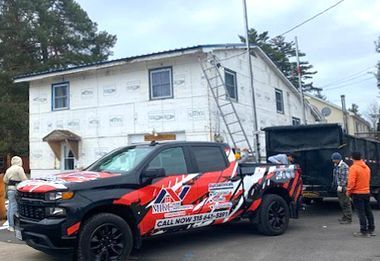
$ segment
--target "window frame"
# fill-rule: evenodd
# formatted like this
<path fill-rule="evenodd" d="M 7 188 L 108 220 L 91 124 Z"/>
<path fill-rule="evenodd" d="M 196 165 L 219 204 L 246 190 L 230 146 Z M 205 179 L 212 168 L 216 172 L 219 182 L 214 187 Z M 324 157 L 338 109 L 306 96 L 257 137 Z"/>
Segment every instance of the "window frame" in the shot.
<path fill-rule="evenodd" d="M 157 68 L 151 69 L 149 69 L 149 99 L 152 100 L 156 100 L 169 99 L 174 98 L 173 78 L 173 70 L 172 66 L 168 66 L 164 67 Z M 170 78 L 170 95 L 168 96 L 153 97 L 153 85 L 152 76 L 154 72 L 159 72 L 161 71 L 169 71 L 170 75 L 169 80 Z"/>
<path fill-rule="evenodd" d="M 171 174 L 165 173 L 165 176 L 175 176 L 192 173 L 192 168 L 190 163 L 187 149 L 183 146 L 179 145 L 175 145 L 173 146 L 166 146 L 162 148 L 148 158 L 147 157 L 147 161 L 144 167 L 143 166 L 143 170 L 147 170 L 152 161 L 161 153 L 166 150 L 179 148 L 182 149 L 183 154 L 184 158 L 184 161 L 186 165 L 186 173 L 181 173 Z"/>
<path fill-rule="evenodd" d="M 300 126 L 301 124 L 301 119 L 297 117 L 292 116 L 292 125 L 295 126 Z M 294 124 L 295 122 L 299 124 Z"/>
<path fill-rule="evenodd" d="M 225 98 L 228 98 L 234 101 L 238 101 L 238 88 L 237 77 L 237 73 L 235 71 L 225 68 L 224 69 L 224 81 L 226 88 L 227 92 L 226 95 L 227 97 Z M 234 94 L 235 92 L 235 97 L 230 97 L 230 95 L 228 91 L 228 88 L 226 82 L 226 76 L 227 74 L 232 75 L 234 78 L 234 85 L 235 89 Z"/>
<path fill-rule="evenodd" d="M 277 113 L 284 114 L 285 114 L 284 105 L 284 100 L 283 91 L 279 89 L 275 88 L 275 104 Z M 277 94 L 278 92 L 281 96 L 281 110 L 278 109 L 277 102 Z"/>
<path fill-rule="evenodd" d="M 70 83 L 67 81 L 64 82 L 54 83 L 51 85 L 51 110 L 53 111 L 57 111 L 66 110 L 70 109 Z M 55 91 L 57 87 L 61 87 L 64 86 L 67 88 L 67 92 L 66 96 L 59 96 L 58 98 L 66 97 L 67 101 L 67 106 L 65 107 L 56 108 L 55 105 L 56 96 L 55 95 Z"/>
<path fill-rule="evenodd" d="M 230 163 L 227 159 L 225 152 L 221 146 L 216 145 L 212 146 L 214 145 L 192 144 L 189 149 L 191 150 L 192 160 L 193 165 L 195 166 L 196 172 L 200 173 L 201 171 L 197 161 L 196 156 L 194 151 L 194 147 L 200 148 L 199 147 L 215 148 L 219 150 L 220 150 L 222 156 L 224 160 L 225 166 L 223 170 L 214 170 L 210 171 L 208 170 L 201 173 L 216 172 L 221 172 L 228 168 L 230 164 Z"/>

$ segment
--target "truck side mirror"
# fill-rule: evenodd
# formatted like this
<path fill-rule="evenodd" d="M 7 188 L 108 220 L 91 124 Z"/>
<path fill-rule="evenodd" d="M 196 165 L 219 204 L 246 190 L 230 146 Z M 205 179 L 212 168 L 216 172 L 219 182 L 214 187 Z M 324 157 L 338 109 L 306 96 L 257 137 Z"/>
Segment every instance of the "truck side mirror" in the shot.
<path fill-rule="evenodd" d="M 142 176 L 146 178 L 154 178 L 165 177 L 166 175 L 165 169 L 163 168 L 153 168 L 149 169 L 145 169 L 142 173 Z"/>

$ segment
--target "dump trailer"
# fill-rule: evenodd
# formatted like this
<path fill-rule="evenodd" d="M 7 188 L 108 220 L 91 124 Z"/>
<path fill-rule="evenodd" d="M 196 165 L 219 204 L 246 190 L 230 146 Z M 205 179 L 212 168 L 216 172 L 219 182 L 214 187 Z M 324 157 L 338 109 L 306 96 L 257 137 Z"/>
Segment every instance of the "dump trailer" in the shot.
<path fill-rule="evenodd" d="M 337 197 L 336 190 L 332 187 L 333 175 L 333 164 L 331 160 L 331 153 L 336 152 L 341 153 L 344 159 L 349 165 L 352 163 L 349 158 L 351 152 L 358 151 L 361 153 L 364 160 L 371 170 L 371 193 L 376 200 L 380 208 L 380 142 L 373 140 L 351 136 L 343 133 L 341 126 L 338 124 L 313 124 L 315 125 L 293 126 L 281 126 L 265 128 L 266 140 L 266 151 L 268 157 L 280 153 L 293 152 L 296 158 L 296 162 L 300 164 L 302 170 L 303 188 L 303 196 L 306 203 L 312 200 L 318 201 L 326 197 Z"/>

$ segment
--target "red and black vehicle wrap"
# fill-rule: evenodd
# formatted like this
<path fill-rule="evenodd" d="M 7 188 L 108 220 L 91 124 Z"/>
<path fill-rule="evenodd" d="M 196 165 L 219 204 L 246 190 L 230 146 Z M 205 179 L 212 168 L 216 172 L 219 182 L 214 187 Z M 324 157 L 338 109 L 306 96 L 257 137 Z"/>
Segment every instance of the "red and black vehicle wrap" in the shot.
<path fill-rule="evenodd" d="M 227 145 L 214 143 L 176 142 L 153 145 L 155 149 L 148 155 L 145 161 L 149 161 L 162 150 L 176 146 L 183 146 L 187 158 L 188 172 L 157 178 L 144 178 L 140 173 L 147 166 L 143 161 L 129 176 L 118 173 L 96 172 L 86 171 L 60 174 L 44 179 L 33 180 L 22 182 L 18 187 L 18 199 L 19 212 L 16 217 L 16 224 L 21 230 L 22 238 L 31 246 L 42 251 L 67 249 L 75 247 L 82 225 L 92 214 L 102 212 L 123 213 L 134 235 L 135 246 L 139 246 L 142 238 L 172 232 L 225 223 L 241 218 L 249 218 L 255 221 L 264 196 L 270 192 L 282 196 L 289 206 L 291 217 L 297 218 L 297 207 L 301 196 L 302 188 L 301 174 L 297 165 L 273 165 L 246 163 L 239 164 L 233 153 Z M 220 147 L 224 155 L 226 167 L 221 170 L 199 172 L 190 148 L 192 144 Z M 74 191 L 74 197 L 69 200 L 49 200 L 50 193 L 56 193 L 62 191 Z M 50 208 L 65 209 L 64 215 L 60 216 L 48 215 L 46 209 Z"/>

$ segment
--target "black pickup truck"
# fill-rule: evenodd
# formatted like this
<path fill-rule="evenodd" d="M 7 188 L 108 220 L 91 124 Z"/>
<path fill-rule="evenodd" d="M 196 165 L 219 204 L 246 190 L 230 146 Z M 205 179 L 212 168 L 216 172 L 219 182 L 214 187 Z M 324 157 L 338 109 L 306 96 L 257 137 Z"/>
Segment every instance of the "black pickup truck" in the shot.
<path fill-rule="evenodd" d="M 140 248 L 143 238 L 176 231 L 193 229 L 215 224 L 220 224 L 243 218 L 250 219 L 264 235 L 278 235 L 284 233 L 288 226 L 289 218 L 297 218 L 302 186 L 300 169 L 295 165 L 264 165 L 237 162 L 231 149 L 225 144 L 206 142 L 183 142 L 153 143 L 120 148 L 103 157 L 83 171 L 59 174 L 44 178 L 26 181 L 19 184 L 17 188 L 17 199 L 19 211 L 15 216 L 16 236 L 34 248 L 48 253 L 75 250 L 78 260 L 125 260 L 133 247 Z"/>

